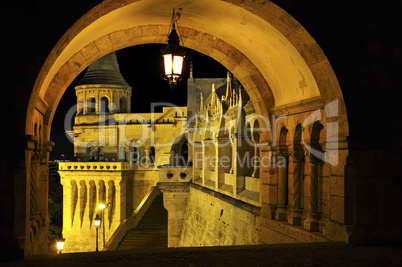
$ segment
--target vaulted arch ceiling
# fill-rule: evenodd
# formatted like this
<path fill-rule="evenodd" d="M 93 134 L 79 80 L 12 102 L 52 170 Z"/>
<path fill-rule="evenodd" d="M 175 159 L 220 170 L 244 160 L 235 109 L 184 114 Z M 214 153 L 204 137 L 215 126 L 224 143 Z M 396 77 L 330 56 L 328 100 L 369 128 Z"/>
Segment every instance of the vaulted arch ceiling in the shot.
<path fill-rule="evenodd" d="M 257 112 L 267 116 L 270 109 L 319 97 L 324 103 L 343 96 L 336 78 L 328 61 L 318 45 L 299 23 L 272 2 L 261 3 L 230 1 L 207 0 L 199 1 L 185 1 L 141 0 L 125 4 L 105 1 L 94 8 L 73 25 L 54 48 L 42 69 L 35 84 L 28 111 L 28 117 L 39 96 L 48 106 L 44 122 L 50 126 L 57 105 L 67 87 L 80 72 L 97 59 L 110 52 L 130 46 L 149 43 L 165 43 L 173 8 L 181 7 L 183 11 L 179 24 L 185 46 L 205 54 L 218 61 L 236 76 L 248 92 Z M 340 112 L 342 116 L 346 116 L 342 99 Z"/>

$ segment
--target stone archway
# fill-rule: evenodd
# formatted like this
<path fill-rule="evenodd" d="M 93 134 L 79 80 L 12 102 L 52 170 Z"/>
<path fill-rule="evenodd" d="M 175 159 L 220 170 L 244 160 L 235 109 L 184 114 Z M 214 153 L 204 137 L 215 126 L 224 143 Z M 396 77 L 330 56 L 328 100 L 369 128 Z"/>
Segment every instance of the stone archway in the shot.
<path fill-rule="evenodd" d="M 323 102 L 327 103 L 335 99 L 341 99 L 339 115 L 346 124 L 341 126 L 347 136 L 348 131 L 346 113 L 341 91 L 335 75 L 328 61 L 318 45 L 302 26 L 283 10 L 271 2 L 261 4 L 245 2 L 239 5 L 235 0 L 226 2 L 211 0 L 202 3 L 178 1 L 174 4 L 156 0 L 151 1 L 132 1 L 126 4 L 111 4 L 106 1 L 92 9 L 71 27 L 53 49 L 39 74 L 30 99 L 27 116 L 26 132 L 30 133 L 32 128 L 30 124 L 32 112 L 41 100 L 47 105 L 44 124 L 50 126 L 57 105 L 66 89 L 75 77 L 91 63 L 109 52 L 135 45 L 151 43 L 165 43 L 172 8 L 179 6 L 183 8 L 180 29 L 186 47 L 199 51 L 218 61 L 236 76 L 247 91 L 259 114 L 266 115 L 273 108 L 319 96 Z M 45 133 L 48 140 L 50 128 Z"/>
<path fill-rule="evenodd" d="M 336 114 L 330 118 L 338 123 L 338 135 L 332 141 L 346 140 L 349 132 L 345 106 L 339 85 L 331 66 L 320 47 L 302 26 L 283 10 L 271 2 L 257 3 L 250 1 L 239 2 L 234 0 L 222 1 L 214 0 L 192 1 L 132 0 L 124 3 L 105 1 L 94 8 L 76 22 L 64 35 L 51 52 L 38 76 L 31 95 L 27 112 L 26 127 L 26 135 L 33 135 L 35 116 L 43 117 L 42 140 L 49 141 L 52 120 L 58 104 L 65 90 L 79 73 L 97 59 L 113 51 L 135 45 L 155 43 L 165 43 L 172 9 L 176 7 L 182 7 L 183 11 L 180 23 L 180 30 L 185 46 L 202 53 L 218 61 L 236 76 L 249 95 L 254 105 L 256 113 L 268 118 L 270 114 L 280 114 L 296 104 L 303 110 L 321 108 L 326 104 L 337 100 L 338 105 Z M 261 136 L 261 143 L 271 140 L 269 132 L 264 132 Z M 40 115 L 35 115 L 35 110 L 39 111 Z"/>

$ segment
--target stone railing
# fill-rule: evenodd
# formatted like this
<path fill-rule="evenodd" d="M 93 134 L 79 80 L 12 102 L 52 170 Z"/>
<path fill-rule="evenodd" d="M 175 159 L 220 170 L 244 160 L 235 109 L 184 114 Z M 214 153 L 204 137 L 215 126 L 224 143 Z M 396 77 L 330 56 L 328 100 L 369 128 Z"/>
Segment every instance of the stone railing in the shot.
<path fill-rule="evenodd" d="M 261 205 L 260 192 L 261 184 L 261 179 L 253 177 L 247 176 L 237 176 L 233 174 L 228 173 L 224 173 L 224 178 L 221 183 L 215 182 L 218 180 L 216 176 L 219 175 L 214 171 L 205 172 L 205 177 L 200 176 L 192 181 L 197 184 L 223 194 L 250 204 L 260 207 Z"/>
<path fill-rule="evenodd" d="M 196 172 L 200 174 L 197 178 L 194 171 L 195 170 L 182 166 L 164 166 L 159 168 L 159 182 L 166 185 L 170 183 L 186 183 L 191 181 L 194 183 L 212 190 L 258 207 L 262 206 L 261 205 L 260 191 L 261 185 L 261 179 L 259 178 L 247 176 L 238 176 L 228 173 L 224 173 L 224 178 L 220 184 L 218 181 L 218 173 L 215 171 L 205 171 L 203 177 L 202 172 Z"/>
<path fill-rule="evenodd" d="M 77 162 L 59 162 L 59 170 L 62 171 L 70 171 L 68 170 L 75 171 L 120 171 L 129 170 L 130 166 L 129 162 L 81 162 L 83 163 Z"/>

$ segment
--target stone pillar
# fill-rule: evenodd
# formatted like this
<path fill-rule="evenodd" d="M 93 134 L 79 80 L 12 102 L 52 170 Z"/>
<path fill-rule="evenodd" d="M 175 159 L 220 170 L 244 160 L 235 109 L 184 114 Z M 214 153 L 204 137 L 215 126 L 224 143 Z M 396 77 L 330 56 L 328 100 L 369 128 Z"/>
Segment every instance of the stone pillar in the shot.
<path fill-rule="evenodd" d="M 319 221 L 318 206 L 318 162 L 316 158 L 311 154 L 306 157 L 306 161 L 309 171 L 309 210 L 308 217 L 304 223 L 304 228 L 310 231 L 319 231 L 319 226 L 318 219 Z"/>
<path fill-rule="evenodd" d="M 236 146 L 235 147 L 236 153 L 234 154 L 233 161 L 236 161 L 236 169 L 235 171 L 237 176 L 251 176 L 254 170 L 254 166 L 252 166 L 248 160 L 251 160 L 255 153 L 254 145 L 252 144 L 250 139 L 243 135 L 238 133 L 238 135 L 236 139 L 235 137 L 235 142 Z"/>
<path fill-rule="evenodd" d="M 144 165 L 145 167 L 149 167 L 149 161 L 150 163 L 149 156 L 149 149 L 144 149 L 145 153 L 146 157 L 145 155 L 145 160 Z"/>
<path fill-rule="evenodd" d="M 261 172 L 261 182 L 262 204 L 262 210 L 264 210 L 265 215 L 262 216 L 270 219 L 274 219 L 278 196 L 277 195 L 278 191 L 277 186 L 277 170 L 275 161 L 275 157 L 276 151 L 274 147 L 269 146 L 265 143 L 259 144 L 260 150 L 260 156 L 262 169 Z"/>
<path fill-rule="evenodd" d="M 202 178 L 203 180 L 202 185 L 205 186 L 206 178 L 208 176 L 208 172 L 212 170 L 213 170 L 213 165 L 211 161 L 211 157 L 215 156 L 215 151 L 213 145 L 212 140 L 208 139 L 206 140 L 202 140 L 202 150 L 203 154 L 202 169 Z"/>
<path fill-rule="evenodd" d="M 257 178 L 259 178 L 259 167 L 260 163 L 257 158 L 259 157 L 259 148 L 257 144 L 255 144 L 254 149 L 254 161 L 253 163 L 254 167 L 253 172 L 251 176 Z"/>
<path fill-rule="evenodd" d="M 302 150 L 295 150 L 290 156 L 291 161 L 293 170 L 293 175 L 292 186 L 293 184 L 292 193 L 292 209 L 288 219 L 288 223 L 294 226 L 301 226 L 301 217 L 302 213 L 301 206 L 301 202 L 302 178 L 303 172 L 302 165 L 303 167 L 302 161 L 304 157 L 304 154 Z"/>
<path fill-rule="evenodd" d="M 107 201 L 106 206 L 108 207 L 105 211 L 105 224 L 106 222 L 108 223 L 107 227 L 110 229 L 112 226 L 114 212 L 117 207 L 116 206 L 116 190 L 114 181 L 110 180 L 109 180 L 106 186 L 107 186 Z"/>
<path fill-rule="evenodd" d="M 194 141 L 193 144 L 193 169 L 192 167 L 193 172 L 194 182 L 197 183 L 203 183 L 199 181 L 201 179 L 198 177 L 202 176 L 201 172 L 202 168 L 203 157 L 202 148 L 202 143 L 198 141 Z"/>
<path fill-rule="evenodd" d="M 116 209 L 115 211 L 117 216 L 117 220 L 118 224 L 122 223 L 126 218 L 126 193 L 127 189 L 126 187 L 127 177 L 123 176 L 122 180 L 118 183 L 116 185 Z"/>
<path fill-rule="evenodd" d="M 98 183 L 98 187 L 97 202 L 97 206 L 101 203 L 107 204 L 106 203 L 106 191 L 105 182 L 102 180 L 101 179 Z"/>
<path fill-rule="evenodd" d="M 96 185 L 94 181 L 95 180 L 90 180 L 89 183 L 88 193 L 89 199 L 88 198 L 89 206 L 89 215 L 88 213 L 89 224 L 90 230 L 93 226 L 93 222 L 97 208 L 96 202 L 97 203 Z"/>
<path fill-rule="evenodd" d="M 282 221 L 286 220 L 286 216 L 287 204 L 286 200 L 287 198 L 287 177 L 288 171 L 287 164 L 284 166 L 277 166 L 278 180 L 278 204 L 277 209 L 275 212 L 275 219 L 281 221 Z M 284 157 L 287 161 L 289 156 L 281 152 L 280 156 Z"/>
<path fill-rule="evenodd" d="M 230 169 L 232 165 L 232 153 L 231 142 L 229 138 L 227 137 L 218 137 L 216 140 L 217 145 L 216 148 L 216 153 L 218 161 L 216 165 L 215 170 L 216 171 L 218 176 L 217 183 L 217 187 L 219 187 L 225 183 L 225 173 L 229 173 Z"/>
<path fill-rule="evenodd" d="M 72 181 L 66 181 L 66 180 L 62 175 L 61 177 L 61 183 L 63 187 L 63 231 L 67 230 L 71 230 L 73 213 L 71 208 L 73 203 L 72 198 Z"/>
<path fill-rule="evenodd" d="M 74 246 L 76 245 L 74 233 L 79 231 L 74 231 L 74 228 L 79 229 L 78 225 L 79 225 L 77 218 L 74 225 L 74 219 L 77 201 L 78 193 L 78 189 L 77 184 L 75 180 L 65 179 L 67 178 L 61 175 L 61 182 L 63 186 L 63 227 L 62 234 L 65 239 L 64 252 L 70 252 L 74 250 Z"/>
<path fill-rule="evenodd" d="M 84 91 L 84 95 L 83 110 L 83 115 L 86 115 L 87 114 L 88 106 L 87 91 L 87 90 Z"/>
<path fill-rule="evenodd" d="M 178 247 L 180 244 L 182 230 L 186 214 L 187 205 L 187 201 L 190 193 L 189 190 L 189 185 L 186 183 L 167 183 L 161 182 L 157 184 L 163 193 L 164 206 L 168 213 L 168 247 Z"/>
<path fill-rule="evenodd" d="M 81 180 L 79 184 L 79 212 L 80 226 L 81 228 L 84 227 L 84 221 L 87 216 L 84 216 L 85 213 L 87 213 L 88 198 L 88 194 L 86 182 L 83 180 Z"/>
<path fill-rule="evenodd" d="M 232 152 L 231 161 L 231 168 L 229 172 L 232 174 L 237 174 L 237 142 L 237 138 L 236 134 L 232 134 L 231 137 L 231 141 L 232 145 L 231 147 L 232 149 L 231 154 Z"/>

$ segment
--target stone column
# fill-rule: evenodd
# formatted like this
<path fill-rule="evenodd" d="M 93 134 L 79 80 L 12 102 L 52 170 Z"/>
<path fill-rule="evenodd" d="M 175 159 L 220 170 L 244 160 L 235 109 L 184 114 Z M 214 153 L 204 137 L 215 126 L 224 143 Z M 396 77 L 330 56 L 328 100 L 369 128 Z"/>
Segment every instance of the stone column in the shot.
<path fill-rule="evenodd" d="M 288 169 L 287 165 L 283 166 L 279 166 L 277 167 L 278 179 L 278 204 L 277 209 L 275 212 L 275 219 L 281 221 L 287 220 L 286 219 L 286 215 L 287 205 L 286 201 L 287 197 L 287 177 Z M 288 155 L 281 152 L 280 156 L 284 157 L 287 162 L 288 158 Z"/>
<path fill-rule="evenodd" d="M 87 90 L 84 91 L 84 95 L 83 110 L 83 115 L 86 115 L 87 114 L 88 106 L 87 91 Z"/>
<path fill-rule="evenodd" d="M 292 183 L 293 187 L 292 194 L 292 209 L 288 219 L 288 223 L 292 225 L 297 226 L 301 225 L 301 217 L 302 213 L 301 206 L 302 174 L 303 176 L 302 162 L 304 155 L 303 150 L 295 150 L 290 156 L 291 161 L 293 169 L 293 178 Z"/>
<path fill-rule="evenodd" d="M 127 176 L 123 176 L 120 182 L 116 183 L 116 205 L 115 213 L 116 211 L 118 225 L 123 222 L 126 218 L 126 195 L 127 189 L 126 184 L 127 180 Z"/>
<path fill-rule="evenodd" d="M 75 250 L 79 245 L 75 242 L 80 231 L 78 230 L 80 225 L 78 216 L 76 216 L 76 210 L 78 194 L 78 188 L 77 184 L 75 180 L 71 180 L 67 177 L 61 176 L 61 182 L 63 186 L 63 231 L 62 229 L 63 238 L 65 238 L 65 243 L 63 251 L 66 252 L 71 252 Z"/>
<path fill-rule="evenodd" d="M 180 244 L 182 230 L 186 214 L 187 205 L 189 194 L 189 185 L 186 183 L 171 183 L 161 182 L 157 184 L 163 193 L 164 205 L 165 208 L 168 212 L 168 247 L 178 247 Z"/>
<path fill-rule="evenodd" d="M 81 228 L 84 227 L 84 221 L 87 221 L 84 219 L 88 217 L 83 215 L 88 212 L 87 206 L 88 204 L 88 194 L 86 182 L 83 180 L 81 180 L 79 184 L 79 212 L 80 226 Z M 89 228 L 89 223 L 88 226 Z"/>
<path fill-rule="evenodd" d="M 106 186 L 107 186 L 107 201 L 106 205 L 107 209 L 105 211 L 105 223 L 108 222 L 108 223 L 107 227 L 110 229 L 112 225 L 114 212 L 116 208 L 116 193 L 115 182 L 111 180 L 109 180 Z"/>
<path fill-rule="evenodd" d="M 231 159 L 232 157 L 231 164 L 231 168 L 229 172 L 232 174 L 237 174 L 237 142 L 237 138 L 236 134 L 232 134 L 231 136 L 231 140 L 232 146 L 231 145 L 232 150 L 232 154 Z"/>
<path fill-rule="evenodd" d="M 198 141 L 194 141 L 193 144 L 193 169 L 192 167 L 193 172 L 194 182 L 199 183 L 199 177 L 203 174 L 201 174 L 203 158 L 202 149 L 202 143 Z"/>
<path fill-rule="evenodd" d="M 278 191 L 277 184 L 278 180 L 277 171 L 275 160 L 276 150 L 275 148 L 267 145 L 267 143 L 259 143 L 260 151 L 260 156 L 262 169 L 261 172 L 261 181 L 262 203 L 262 207 L 266 212 L 268 219 L 274 219 L 275 215 L 275 211 L 277 207 L 277 201 L 278 197 L 277 195 Z"/>
<path fill-rule="evenodd" d="M 310 231 L 319 231 L 319 226 L 318 219 L 319 221 L 318 206 L 318 162 L 316 158 L 311 154 L 306 157 L 306 161 L 309 171 L 309 210 L 308 217 L 304 223 L 304 228 Z"/>
<path fill-rule="evenodd" d="M 145 155 L 145 160 L 144 165 L 145 167 L 149 167 L 149 161 L 150 163 L 149 158 L 149 149 L 144 149 L 145 153 L 146 157 Z"/>
<path fill-rule="evenodd" d="M 65 177 L 61 176 L 61 183 L 63 187 L 63 231 L 70 230 L 71 230 L 73 215 L 72 207 L 73 203 L 72 194 L 72 181 L 66 181 Z"/>
<path fill-rule="evenodd" d="M 71 180 L 71 193 L 68 197 L 70 198 L 71 202 L 71 206 L 69 206 L 71 209 L 71 215 L 70 220 L 71 218 L 70 224 L 72 229 L 75 226 L 79 225 L 79 218 L 77 210 L 78 210 L 77 205 L 78 207 L 79 195 L 79 188 L 78 184 L 76 180 Z"/>
<path fill-rule="evenodd" d="M 105 204 L 106 204 L 106 197 L 105 182 L 102 180 L 101 179 L 98 183 L 98 187 L 97 202 L 97 206 L 102 203 Z"/>
<path fill-rule="evenodd" d="M 230 169 L 232 165 L 232 153 L 231 142 L 229 138 L 227 137 L 218 137 L 216 140 L 216 153 L 218 161 L 216 165 L 215 171 L 216 171 L 218 176 L 217 179 L 217 187 L 219 187 L 224 184 L 225 180 L 225 173 L 229 173 Z"/>
<path fill-rule="evenodd" d="M 211 157 L 214 156 L 215 156 L 213 148 L 213 144 L 211 139 L 206 139 L 208 140 L 202 140 L 202 150 L 203 154 L 202 169 L 202 178 L 203 180 L 202 185 L 205 186 L 206 178 L 208 176 L 208 172 L 212 170 L 213 170 L 213 166 L 211 163 Z"/>
<path fill-rule="evenodd" d="M 257 159 L 259 156 L 259 148 L 257 144 L 255 144 L 254 149 L 254 160 L 253 164 L 254 166 L 253 172 L 251 176 L 257 178 L 259 178 L 259 167 L 260 163 Z"/>

